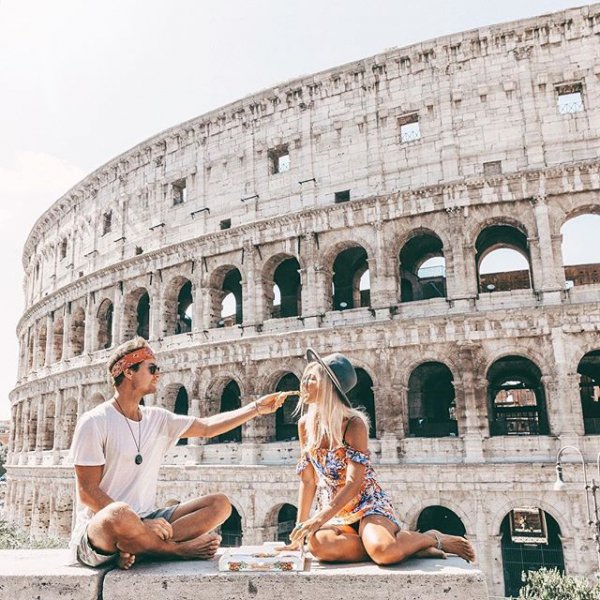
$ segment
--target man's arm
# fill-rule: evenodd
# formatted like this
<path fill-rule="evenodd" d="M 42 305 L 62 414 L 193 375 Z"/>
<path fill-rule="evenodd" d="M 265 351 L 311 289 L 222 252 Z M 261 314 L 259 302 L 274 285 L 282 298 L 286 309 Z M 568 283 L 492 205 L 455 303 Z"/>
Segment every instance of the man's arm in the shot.
<path fill-rule="evenodd" d="M 193 424 L 180 436 L 184 438 L 195 437 L 203 437 L 210 438 L 229 431 L 245 423 L 258 415 L 266 415 L 276 411 L 283 403 L 287 397 L 295 394 L 287 392 L 280 392 L 267 395 L 238 409 L 203 418 L 196 418 Z"/>
<path fill-rule="evenodd" d="M 115 501 L 99 488 L 102 477 L 104 465 L 94 466 L 85 466 L 75 465 L 75 471 L 77 488 L 81 502 L 91 509 L 95 513 Z"/>

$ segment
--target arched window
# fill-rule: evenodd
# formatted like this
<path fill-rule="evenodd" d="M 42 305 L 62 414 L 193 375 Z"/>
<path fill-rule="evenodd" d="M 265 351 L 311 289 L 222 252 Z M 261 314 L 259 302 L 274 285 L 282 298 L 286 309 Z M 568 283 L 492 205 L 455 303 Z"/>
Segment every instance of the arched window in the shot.
<path fill-rule="evenodd" d="M 476 240 L 476 265 L 480 292 L 506 291 L 532 288 L 532 280 L 527 235 L 519 229 L 511 225 L 491 225 L 481 231 Z"/>
<path fill-rule="evenodd" d="M 193 306 L 192 285 L 191 281 L 187 281 L 181 288 L 178 295 L 177 304 L 177 310 L 175 332 L 177 334 L 192 332 L 192 316 Z"/>
<path fill-rule="evenodd" d="M 411 374 L 409 380 L 408 401 L 409 423 L 409 435 L 416 437 L 437 437 L 458 436 L 458 431 L 455 406 L 455 392 L 453 384 L 453 375 L 446 365 L 439 362 L 427 362 L 418 366 Z"/>
<path fill-rule="evenodd" d="M 150 313 L 150 300 L 148 292 L 144 292 L 140 297 L 137 306 L 137 322 L 136 335 L 140 336 L 145 339 L 149 339 Z"/>
<path fill-rule="evenodd" d="M 232 507 L 232 511 L 230 516 L 221 526 L 220 534 L 222 538 L 221 545 L 223 547 L 237 547 L 242 545 L 243 535 L 241 518 L 235 507 Z"/>
<path fill-rule="evenodd" d="M 600 434 L 600 350 L 595 350 L 586 354 L 579 363 L 577 371 L 580 376 L 580 395 L 582 407 L 585 434 Z"/>
<path fill-rule="evenodd" d="M 84 350 L 85 330 L 85 310 L 81 307 L 77 307 L 73 312 L 71 316 L 71 320 L 70 343 L 73 356 L 77 356 L 82 354 Z"/>
<path fill-rule="evenodd" d="M 296 408 L 298 400 L 298 396 L 293 396 L 288 398 L 280 408 L 276 412 L 276 439 L 277 441 L 298 439 L 297 427 L 298 417 L 293 414 Z M 300 383 L 298 377 L 292 373 L 288 373 L 282 376 L 275 387 L 275 392 L 292 391 L 299 390 Z"/>
<path fill-rule="evenodd" d="M 211 278 L 211 298 L 212 306 L 211 310 L 214 326 L 219 327 L 226 327 L 243 323 L 243 309 L 242 286 L 241 282 L 242 278 L 239 269 L 232 267 L 223 267 L 215 272 Z"/>
<path fill-rule="evenodd" d="M 353 246 L 342 251 L 338 254 L 333 264 L 333 310 L 342 310 L 370 306 L 370 288 L 361 289 L 361 279 L 364 287 L 369 281 L 368 270 L 368 258 L 366 250 L 360 246 Z"/>
<path fill-rule="evenodd" d="M 277 530 L 276 541 L 287 543 L 290 541 L 290 535 L 295 526 L 297 517 L 297 511 L 296 507 L 290 504 L 284 504 L 278 512 L 277 521 Z"/>
<path fill-rule="evenodd" d="M 517 597 L 523 584 L 522 576 L 523 572 L 538 570 L 543 567 L 550 569 L 557 568 L 560 572 L 564 572 L 564 558 L 559 525 L 552 516 L 537 508 L 528 508 L 512 510 L 504 519 L 501 526 L 501 546 L 506 596 Z"/>
<path fill-rule="evenodd" d="M 280 263 L 274 271 L 273 280 L 274 293 L 273 306 L 271 313 L 271 318 L 283 318 L 301 315 L 301 291 L 300 266 L 297 258 L 288 258 Z"/>
<path fill-rule="evenodd" d="M 539 368 L 530 360 L 519 356 L 507 356 L 496 361 L 490 368 L 488 372 L 488 397 L 490 409 L 490 432 L 491 436 L 502 435 L 545 435 L 549 433 L 545 402 L 545 396 Z"/>
<path fill-rule="evenodd" d="M 597 242 L 598 231 L 600 231 L 600 214 L 582 214 L 566 221 L 561 228 L 562 240 L 562 253 L 565 275 L 566 287 L 594 284 L 600 283 L 600 248 Z"/>
<path fill-rule="evenodd" d="M 97 316 L 98 324 L 97 349 L 101 350 L 110 348 L 112 345 L 112 331 L 114 310 L 113 303 L 106 297 L 99 305 Z"/>
<path fill-rule="evenodd" d="M 189 409 L 188 394 L 185 387 L 181 386 L 178 391 L 176 396 L 174 410 L 175 414 L 182 415 L 189 415 Z M 177 443 L 177 445 L 188 445 L 188 438 L 180 438 Z"/>
<path fill-rule="evenodd" d="M 357 384 L 347 394 L 351 403 L 355 408 L 359 408 L 368 415 L 370 424 L 369 429 L 369 438 L 376 438 L 377 429 L 375 403 L 373 388 L 373 382 L 369 374 L 363 368 L 356 368 Z"/>
<path fill-rule="evenodd" d="M 77 401 L 74 399 L 70 399 L 65 402 L 63 409 L 63 416 L 62 420 L 63 428 L 63 441 L 61 449 L 66 449 L 70 448 L 74 432 L 77 419 Z"/>
<path fill-rule="evenodd" d="M 446 278 L 445 261 L 442 241 L 436 234 L 424 232 L 410 238 L 403 247 L 399 254 L 401 293 L 401 302 L 407 302 L 442 297 L 446 297 Z"/>
<path fill-rule="evenodd" d="M 46 403 L 44 416 L 43 439 L 43 450 L 47 451 L 53 449 L 54 445 L 55 403 L 51 400 L 47 400 Z"/>
<path fill-rule="evenodd" d="M 62 360 L 63 348 L 64 322 L 62 317 L 54 319 L 53 332 L 53 357 L 55 362 L 58 362 Z"/>
<path fill-rule="evenodd" d="M 150 311 L 150 298 L 148 292 L 145 288 L 140 287 L 127 294 L 124 303 L 122 341 L 126 341 L 137 335 L 141 336 L 145 339 L 149 339 Z"/>
<path fill-rule="evenodd" d="M 41 324 L 38 335 L 37 352 L 36 364 L 39 366 L 44 366 L 45 362 L 47 339 L 47 329 L 46 324 Z"/>
<path fill-rule="evenodd" d="M 437 505 L 425 508 L 421 513 L 417 521 L 417 530 L 421 532 L 425 532 L 429 530 L 434 529 L 446 534 L 458 536 L 465 536 L 466 529 L 461 519 L 453 511 L 442 506 Z"/>
<path fill-rule="evenodd" d="M 241 395 L 239 386 L 235 381 L 231 380 L 224 388 L 221 398 L 220 412 L 226 412 L 237 409 L 241 406 L 241 402 L 240 397 Z M 222 443 L 231 442 L 242 442 L 241 426 L 218 436 L 218 442 Z"/>

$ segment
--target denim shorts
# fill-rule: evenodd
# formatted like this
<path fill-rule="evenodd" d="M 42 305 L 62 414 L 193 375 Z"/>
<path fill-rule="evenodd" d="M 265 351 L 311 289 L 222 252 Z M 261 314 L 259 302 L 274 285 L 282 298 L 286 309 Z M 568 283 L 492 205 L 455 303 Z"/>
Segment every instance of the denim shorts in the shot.
<path fill-rule="evenodd" d="M 92 567 L 98 567 L 103 566 L 115 561 L 120 552 L 112 553 L 106 553 L 93 547 L 89 540 L 87 533 L 87 525 L 77 548 L 77 557 L 78 561 L 87 566 Z M 164 518 L 166 521 L 171 522 L 173 514 L 178 506 L 178 504 L 168 507 L 160 508 L 142 517 L 142 520 Z"/>

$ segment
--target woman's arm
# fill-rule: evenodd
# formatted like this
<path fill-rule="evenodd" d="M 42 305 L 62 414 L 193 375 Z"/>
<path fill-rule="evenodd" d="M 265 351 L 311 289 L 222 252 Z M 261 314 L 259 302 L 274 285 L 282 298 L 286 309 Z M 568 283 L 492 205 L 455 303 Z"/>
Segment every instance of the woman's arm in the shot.
<path fill-rule="evenodd" d="M 298 496 L 298 509 L 297 522 L 301 522 L 309 517 L 316 491 L 316 484 L 314 468 L 309 462 L 300 474 L 301 479 Z M 304 457 L 306 437 L 303 418 L 298 422 L 298 430 L 300 445 L 301 457 Z"/>

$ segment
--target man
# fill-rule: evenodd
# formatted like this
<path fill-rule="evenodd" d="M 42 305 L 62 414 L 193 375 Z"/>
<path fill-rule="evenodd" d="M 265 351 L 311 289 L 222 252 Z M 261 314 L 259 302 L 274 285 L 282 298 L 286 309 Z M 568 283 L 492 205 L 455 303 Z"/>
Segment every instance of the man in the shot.
<path fill-rule="evenodd" d="M 288 394 L 278 393 L 268 395 L 239 409 L 205 418 L 177 415 L 162 408 L 139 406 L 143 396 L 156 392 L 160 372 L 153 351 L 143 338 L 137 338 L 118 347 L 108 362 L 109 377 L 116 389 L 113 398 L 83 415 L 78 422 L 71 449 L 75 471 L 78 496 L 77 520 L 70 546 L 80 562 L 94 567 L 115 561 L 120 568 L 127 569 L 133 565 L 136 556 L 141 554 L 189 559 L 208 559 L 214 556 L 221 538 L 212 531 L 224 522 L 231 514 L 231 504 L 224 494 L 211 494 L 168 507 L 156 509 L 155 500 L 160 465 L 167 450 L 175 445 L 180 437 L 213 437 L 239 426 L 257 416 L 272 413 L 280 407 Z"/>

